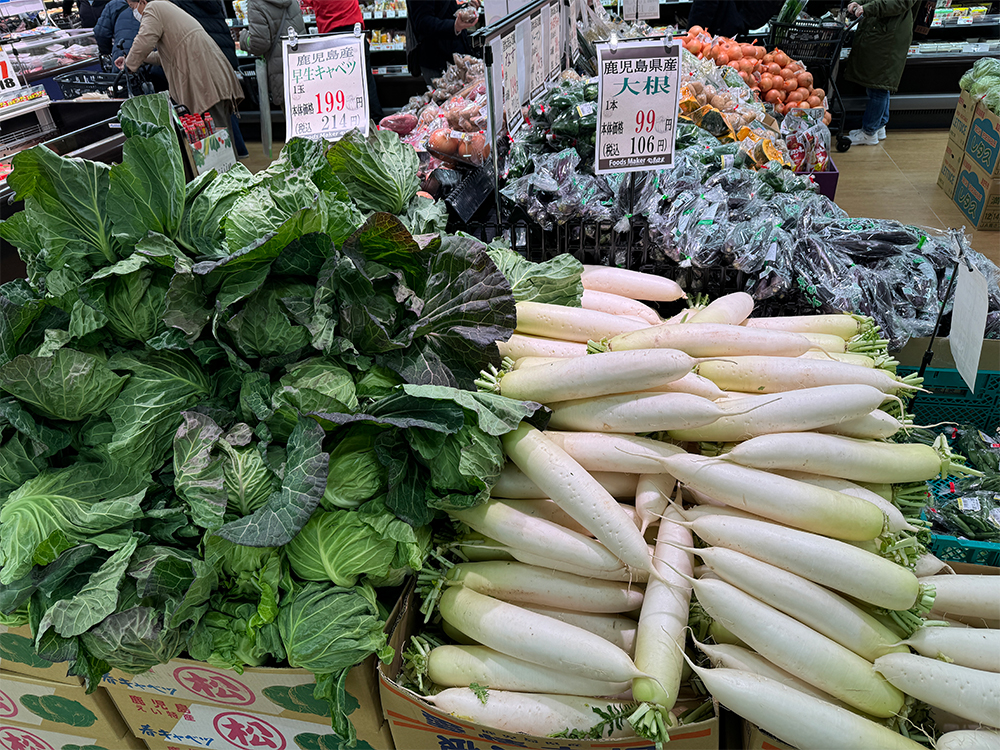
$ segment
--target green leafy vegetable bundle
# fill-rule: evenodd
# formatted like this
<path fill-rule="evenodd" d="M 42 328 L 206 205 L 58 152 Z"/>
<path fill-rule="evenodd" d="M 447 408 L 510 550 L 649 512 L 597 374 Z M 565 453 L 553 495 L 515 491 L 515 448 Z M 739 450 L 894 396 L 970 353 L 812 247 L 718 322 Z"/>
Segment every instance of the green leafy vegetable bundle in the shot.
<path fill-rule="evenodd" d="M 0 618 L 31 625 L 37 654 L 96 684 L 110 667 L 134 674 L 184 653 L 224 668 L 266 664 L 307 668 L 317 676 L 316 698 L 328 700 L 338 735 L 354 736 L 342 710 L 347 669 L 373 653 L 388 659 L 383 608 L 373 587 L 399 584 L 428 554 L 431 523 L 441 511 L 483 503 L 503 461 L 499 438 L 538 406 L 468 391 L 481 368 L 500 363 L 495 341 L 508 339 L 516 317 L 511 287 L 479 241 L 443 234 L 444 210 L 416 195 L 416 156 L 393 133 L 351 134 L 335 145 L 292 140 L 274 165 L 255 177 L 239 165 L 224 175 L 206 174 L 187 184 L 168 101 L 154 95 L 126 101 L 120 117 L 126 138 L 123 163 L 110 167 L 33 148 L 16 155 L 9 183 L 26 207 L 0 227 L 28 263 L 29 278 L 0 286 Z"/>

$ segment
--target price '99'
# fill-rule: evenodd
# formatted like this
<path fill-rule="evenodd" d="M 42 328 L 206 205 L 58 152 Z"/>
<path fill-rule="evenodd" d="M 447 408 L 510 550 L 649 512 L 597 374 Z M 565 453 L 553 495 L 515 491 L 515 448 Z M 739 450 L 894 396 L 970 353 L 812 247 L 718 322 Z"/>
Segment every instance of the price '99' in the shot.
<path fill-rule="evenodd" d="M 342 90 L 335 91 L 328 91 L 323 95 L 316 93 L 317 103 L 317 113 L 325 112 L 342 111 L 345 106 L 345 96 Z"/>
<path fill-rule="evenodd" d="M 648 133 L 652 133 L 655 123 L 655 111 L 653 110 L 643 111 L 641 110 L 636 113 L 636 124 L 635 133 L 639 133 L 644 131 Z"/>

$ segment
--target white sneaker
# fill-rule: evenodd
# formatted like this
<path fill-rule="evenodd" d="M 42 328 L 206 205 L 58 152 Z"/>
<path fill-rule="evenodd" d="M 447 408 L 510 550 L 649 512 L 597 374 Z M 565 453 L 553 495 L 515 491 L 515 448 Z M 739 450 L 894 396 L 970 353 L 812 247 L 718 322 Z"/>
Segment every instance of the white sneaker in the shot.
<path fill-rule="evenodd" d="M 853 145 L 877 145 L 879 141 L 876 134 L 868 135 L 861 129 L 850 131 L 848 137 Z"/>
<path fill-rule="evenodd" d="M 886 131 L 885 127 L 882 127 L 876 132 L 876 136 L 880 142 L 881 141 L 886 139 Z"/>

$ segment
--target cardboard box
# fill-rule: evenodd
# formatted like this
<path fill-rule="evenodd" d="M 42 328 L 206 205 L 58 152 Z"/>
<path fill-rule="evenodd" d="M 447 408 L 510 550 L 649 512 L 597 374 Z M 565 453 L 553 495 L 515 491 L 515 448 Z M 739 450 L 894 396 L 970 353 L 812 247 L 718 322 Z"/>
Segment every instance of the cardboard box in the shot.
<path fill-rule="evenodd" d="M 962 147 L 954 141 L 949 140 L 946 147 L 940 173 L 936 184 L 950 197 L 954 196 L 958 175 L 964 155 Z"/>
<path fill-rule="evenodd" d="M 252 750 L 340 750 L 345 746 L 340 738 L 332 732 L 329 725 L 251 713 L 215 706 L 192 704 L 187 713 L 164 729 L 155 729 L 150 725 L 145 726 L 140 735 L 146 745 L 154 750 L 189 750 L 193 748 L 220 748 Z M 375 750 L 392 747 L 388 725 L 384 723 L 378 737 L 358 740 L 355 750 Z"/>
<path fill-rule="evenodd" d="M 971 159 L 981 171 L 994 179 L 1000 178 L 1000 117 L 987 108 L 984 102 L 979 102 L 969 130 L 969 136 L 965 146 L 966 155 Z"/>
<path fill-rule="evenodd" d="M 69 734 L 44 730 L 33 727 L 25 727 L 7 723 L 0 719 L 0 747 L 4 750 L 59 750 L 63 748 L 84 747 L 88 750 L 145 750 L 146 744 L 128 734 L 110 741 L 108 737 L 94 737 L 89 735 Z"/>
<path fill-rule="evenodd" d="M 185 145 L 195 174 L 203 174 L 214 168 L 220 175 L 232 168 L 237 162 L 231 138 L 227 129 L 224 128 L 197 142 L 191 143 L 185 139 L 181 139 Z"/>
<path fill-rule="evenodd" d="M 585 741 L 532 736 L 495 729 L 456 717 L 435 708 L 415 693 L 396 684 L 395 679 L 400 670 L 402 653 L 408 642 L 418 613 L 411 592 L 404 600 L 390 638 L 390 643 L 396 651 L 396 657 L 391 666 L 379 665 L 379 674 L 382 706 L 391 729 L 394 745 L 402 750 L 428 750 L 442 748 L 458 750 L 495 750 L 515 748 L 534 750 L 652 750 L 655 744 L 638 737 Z M 718 750 L 720 741 L 719 719 L 717 713 L 712 719 L 678 728 L 671 732 L 670 750 Z"/>
<path fill-rule="evenodd" d="M 81 735 L 111 743 L 129 734 L 128 729 L 107 693 L 101 687 L 89 696 L 82 687 L 46 681 L 23 676 L 0 672 L 0 722 L 15 724 L 22 727 L 54 732 Z M 6 747 L 1 741 L 0 747 Z"/>
<path fill-rule="evenodd" d="M 241 675 L 194 661 L 177 659 L 133 677 L 114 671 L 104 677 L 104 685 L 134 735 L 154 746 L 214 747 L 233 743 L 219 741 L 231 734 L 248 738 L 264 737 L 274 730 L 292 748 L 298 735 L 332 735 L 327 706 L 313 698 L 314 677 L 306 670 L 249 668 Z M 394 750 L 383 718 L 375 669 L 375 658 L 371 657 L 348 673 L 346 689 L 356 705 L 350 716 L 357 733 L 360 747 L 370 750 Z M 305 742 L 303 750 L 315 745 Z"/>
<path fill-rule="evenodd" d="M 64 662 L 56 663 L 49 662 L 41 658 L 34 652 L 33 640 L 29 626 L 12 628 L 0 624 L 0 672 L 12 673 L 80 687 L 84 683 L 81 677 L 67 675 L 68 664 Z"/>
<path fill-rule="evenodd" d="M 754 724 L 744 720 L 743 723 L 743 750 L 797 750 L 792 746 L 787 744 L 762 730 Z"/>
<path fill-rule="evenodd" d="M 968 92 L 963 90 L 960 95 L 949 131 L 949 139 L 953 141 L 964 150 L 969 134 L 977 103 L 975 98 Z"/>
<path fill-rule="evenodd" d="M 993 179 L 976 165 L 967 153 L 960 169 L 953 200 L 972 225 L 978 230 L 1000 230 L 1000 180 Z"/>

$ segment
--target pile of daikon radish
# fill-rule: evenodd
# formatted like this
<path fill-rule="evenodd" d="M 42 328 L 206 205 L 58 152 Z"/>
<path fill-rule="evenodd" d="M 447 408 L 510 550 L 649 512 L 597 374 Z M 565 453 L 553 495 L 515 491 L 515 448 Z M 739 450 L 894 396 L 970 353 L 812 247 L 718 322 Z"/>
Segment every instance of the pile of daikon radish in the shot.
<path fill-rule="evenodd" d="M 524 424 L 503 439 L 509 462 L 486 504 L 452 514 L 473 532 L 463 549 L 469 560 L 448 569 L 437 604 L 445 632 L 457 643 L 425 652 L 427 674 L 443 690 L 429 699 L 440 709 L 486 725 L 538 736 L 600 737 L 634 735 L 667 741 L 688 656 L 684 653 L 691 593 L 731 643 L 697 644 L 716 668 L 691 667 L 718 702 L 797 748 L 918 748 L 904 733 L 909 695 L 971 723 L 976 731 L 942 736 L 936 747 L 1000 747 L 1000 636 L 1000 576 L 937 575 L 920 580 L 897 549 L 918 546 L 916 528 L 887 500 L 864 486 L 923 481 L 943 473 L 965 473 L 941 441 L 932 446 L 887 441 L 903 424 L 879 408 L 918 387 L 847 352 L 852 337 L 868 335 L 863 319 L 848 315 L 752 319 L 753 299 L 742 293 L 720 298 L 681 321 L 662 322 L 655 310 L 635 300 L 670 301 L 684 294 L 672 281 L 629 271 L 587 267 L 583 309 L 518 302 L 517 334 L 500 349 L 515 362 L 483 378 L 479 387 L 514 398 L 542 402 L 552 410 L 546 431 Z M 944 565 L 925 554 L 917 569 L 937 573 Z M 703 442 L 713 444 L 715 455 L 700 455 Z"/>

